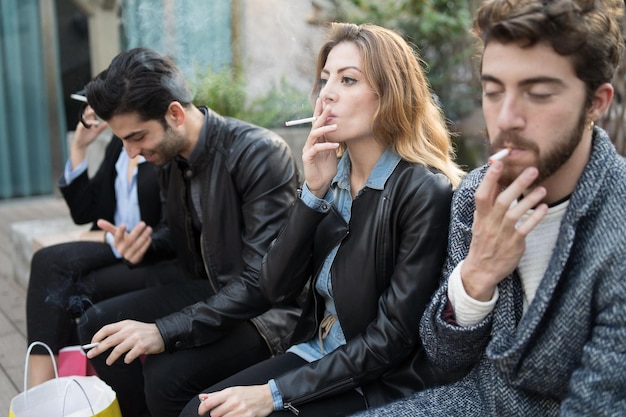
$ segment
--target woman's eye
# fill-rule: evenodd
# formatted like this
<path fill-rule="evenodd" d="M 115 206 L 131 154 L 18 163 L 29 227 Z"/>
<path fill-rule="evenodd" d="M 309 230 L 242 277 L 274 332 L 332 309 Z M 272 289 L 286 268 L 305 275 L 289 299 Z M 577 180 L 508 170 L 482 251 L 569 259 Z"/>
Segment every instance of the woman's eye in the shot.
<path fill-rule="evenodd" d="M 356 79 L 349 77 L 345 76 L 343 77 L 342 78 L 342 83 L 346 85 L 352 85 L 356 83 L 357 81 Z"/>
<path fill-rule="evenodd" d="M 318 85 L 321 89 L 322 88 L 327 84 L 327 79 L 321 78 L 318 81 Z"/>

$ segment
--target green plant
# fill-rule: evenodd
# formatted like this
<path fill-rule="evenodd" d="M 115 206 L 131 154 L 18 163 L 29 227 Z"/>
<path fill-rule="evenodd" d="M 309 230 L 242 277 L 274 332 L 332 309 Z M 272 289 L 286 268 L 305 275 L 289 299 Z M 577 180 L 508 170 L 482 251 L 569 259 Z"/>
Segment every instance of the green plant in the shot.
<path fill-rule="evenodd" d="M 306 117 L 312 115 L 312 109 L 308 96 L 289 84 L 282 78 L 278 88 L 274 87 L 264 95 L 253 100 L 247 110 L 249 120 L 256 124 L 266 127 L 283 127 L 285 121 L 297 118 Z"/>
<path fill-rule="evenodd" d="M 196 78 L 196 82 L 191 83 L 190 87 L 194 96 L 194 102 L 198 105 L 205 105 L 221 115 L 239 118 L 244 118 L 245 114 L 246 100 L 246 93 L 244 84 L 240 79 L 234 78 L 229 70 L 224 70 L 217 72 L 207 70 L 203 72 L 200 70 Z"/>
<path fill-rule="evenodd" d="M 311 114 L 311 108 L 307 95 L 301 92 L 289 84 L 282 78 L 278 87 L 274 86 L 264 95 L 248 100 L 245 84 L 242 78 L 233 76 L 230 70 L 225 70 L 218 72 L 208 71 L 199 73 L 196 83 L 192 83 L 191 88 L 194 93 L 194 102 L 199 105 L 206 105 L 221 115 L 238 118 L 264 127 L 271 128 L 283 126 L 285 121 L 298 117 L 305 117 Z"/>

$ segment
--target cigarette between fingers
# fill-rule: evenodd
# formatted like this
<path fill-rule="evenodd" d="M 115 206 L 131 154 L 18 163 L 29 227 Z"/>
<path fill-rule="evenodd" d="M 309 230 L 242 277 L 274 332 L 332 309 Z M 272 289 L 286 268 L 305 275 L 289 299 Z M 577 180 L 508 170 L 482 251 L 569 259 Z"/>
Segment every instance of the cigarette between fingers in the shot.
<path fill-rule="evenodd" d="M 96 342 L 87 344 L 81 346 L 82 348 L 82 349 L 86 350 L 91 349 L 99 345 L 99 342 Z"/>
<path fill-rule="evenodd" d="M 285 126 L 290 126 L 302 124 L 311 123 L 315 121 L 316 119 L 316 117 L 310 117 L 306 118 L 294 120 L 293 120 L 285 122 Z"/>

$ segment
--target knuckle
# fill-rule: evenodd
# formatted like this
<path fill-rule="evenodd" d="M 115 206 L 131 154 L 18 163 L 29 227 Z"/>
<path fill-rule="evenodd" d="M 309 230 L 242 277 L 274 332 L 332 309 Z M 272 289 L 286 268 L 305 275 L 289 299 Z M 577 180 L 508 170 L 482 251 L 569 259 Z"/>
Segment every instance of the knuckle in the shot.
<path fill-rule="evenodd" d="M 503 194 L 501 194 L 495 199 L 494 206 L 497 208 L 501 210 L 507 210 L 510 204 L 509 202 Z"/>
<path fill-rule="evenodd" d="M 511 223 L 515 223 L 517 220 L 517 216 L 513 213 L 511 211 L 507 211 L 504 216 L 504 218 L 507 222 Z"/>
<path fill-rule="evenodd" d="M 481 187 L 479 187 L 476 191 L 474 195 L 474 200 L 478 203 L 487 203 L 489 199 L 489 193 Z"/>

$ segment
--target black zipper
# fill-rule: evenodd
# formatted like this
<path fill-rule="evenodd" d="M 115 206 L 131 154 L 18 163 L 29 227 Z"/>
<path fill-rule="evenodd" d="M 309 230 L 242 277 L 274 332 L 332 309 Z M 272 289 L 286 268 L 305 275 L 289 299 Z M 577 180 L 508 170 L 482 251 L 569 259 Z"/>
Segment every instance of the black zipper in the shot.
<path fill-rule="evenodd" d="M 351 377 L 344 381 L 333 385 L 315 393 L 309 394 L 297 399 L 298 400 L 293 400 L 284 404 L 283 408 L 290 411 L 296 415 L 299 415 L 299 410 L 292 404 L 295 402 L 299 404 L 303 404 L 324 396 L 327 393 L 335 391 L 345 385 L 350 385 L 354 383 L 353 377 Z"/>

